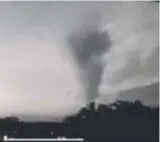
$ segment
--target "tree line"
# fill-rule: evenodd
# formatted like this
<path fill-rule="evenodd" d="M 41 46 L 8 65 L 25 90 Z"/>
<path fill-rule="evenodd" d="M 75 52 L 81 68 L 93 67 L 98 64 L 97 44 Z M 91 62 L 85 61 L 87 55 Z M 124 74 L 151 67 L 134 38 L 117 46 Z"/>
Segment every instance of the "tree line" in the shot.
<path fill-rule="evenodd" d="M 154 107 L 154 108 L 144 105 L 138 100 L 133 102 L 123 101 L 117 101 L 108 105 L 104 104 L 100 104 L 96 106 L 95 102 L 90 102 L 87 106 L 83 108 L 76 114 L 68 117 L 63 120 L 63 122 L 24 122 L 16 117 L 7 117 L 0 120 L 0 137 L 7 135 L 10 137 L 19 138 L 55 138 L 63 136 L 67 138 L 83 138 L 87 142 L 158 142 L 158 137 L 159 133 L 158 129 L 159 119 L 159 107 Z"/>

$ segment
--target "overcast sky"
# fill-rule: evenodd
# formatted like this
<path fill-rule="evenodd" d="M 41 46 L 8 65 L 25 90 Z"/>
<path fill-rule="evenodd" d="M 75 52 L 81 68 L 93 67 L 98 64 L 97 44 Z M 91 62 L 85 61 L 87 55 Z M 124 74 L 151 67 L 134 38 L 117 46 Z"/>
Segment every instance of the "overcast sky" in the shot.
<path fill-rule="evenodd" d="M 60 117 L 75 112 L 83 104 L 88 102 L 84 84 L 81 79 L 80 74 L 79 67 L 72 56 L 67 43 L 67 36 L 73 31 L 79 29 L 83 22 L 84 17 L 91 11 L 94 10 L 98 12 L 102 18 L 100 24 L 102 31 L 108 31 L 112 41 L 111 50 L 108 54 L 107 52 L 104 62 L 107 63 L 102 76 L 101 83 L 99 86 L 100 97 L 109 96 L 109 100 L 114 100 L 118 91 L 145 85 L 149 83 L 158 82 L 158 54 L 159 50 L 158 41 L 158 3 L 142 2 L 0 2 L 0 99 L 0 115 L 2 116 L 14 113 L 31 114 L 37 115 L 41 113 Z"/>

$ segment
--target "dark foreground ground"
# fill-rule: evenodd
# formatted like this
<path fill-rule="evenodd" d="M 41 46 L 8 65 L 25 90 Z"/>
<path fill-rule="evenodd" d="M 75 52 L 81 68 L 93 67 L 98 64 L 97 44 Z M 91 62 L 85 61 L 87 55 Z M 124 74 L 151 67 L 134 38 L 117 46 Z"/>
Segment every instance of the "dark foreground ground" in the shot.
<path fill-rule="evenodd" d="M 62 123 L 54 122 L 24 122 L 15 117 L 7 117 L 3 119 L 0 119 L 0 135 L 1 139 L 4 135 L 8 135 L 8 137 L 19 138 L 55 138 L 59 137 L 74 138 L 84 138 L 84 142 L 158 142 L 158 137 L 159 133 L 158 129 L 159 119 L 159 107 L 153 107 L 155 108 L 148 107 L 144 105 L 139 101 L 132 102 L 122 101 L 118 101 L 114 103 L 109 105 L 100 104 L 96 109 L 94 101 L 86 106 L 86 107 L 81 109 L 76 115 L 66 118 Z"/>

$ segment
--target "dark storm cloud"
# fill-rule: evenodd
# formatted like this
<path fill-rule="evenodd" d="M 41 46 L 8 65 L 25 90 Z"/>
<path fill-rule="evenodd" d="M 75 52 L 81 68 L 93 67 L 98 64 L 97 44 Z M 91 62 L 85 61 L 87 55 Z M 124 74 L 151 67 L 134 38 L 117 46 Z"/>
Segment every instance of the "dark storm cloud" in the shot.
<path fill-rule="evenodd" d="M 158 104 L 159 102 L 158 103 L 159 94 L 158 96 L 159 92 L 159 82 L 155 82 L 157 83 L 152 83 L 152 84 L 140 87 L 132 88 L 132 89 L 120 92 L 119 93 L 116 98 L 119 100 L 128 100 L 126 101 L 130 100 L 134 101 L 138 99 L 141 100 L 143 100 L 143 102 L 145 105 L 149 105 L 154 106 Z"/>

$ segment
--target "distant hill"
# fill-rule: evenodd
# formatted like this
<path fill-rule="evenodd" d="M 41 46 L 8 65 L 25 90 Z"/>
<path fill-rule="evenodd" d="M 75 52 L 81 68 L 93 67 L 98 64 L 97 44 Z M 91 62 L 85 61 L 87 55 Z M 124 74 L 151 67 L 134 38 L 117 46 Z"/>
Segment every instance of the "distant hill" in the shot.
<path fill-rule="evenodd" d="M 14 114 L 14 116 L 15 116 L 26 122 L 33 122 L 37 121 L 46 122 L 55 122 L 53 121 L 57 122 L 61 122 L 63 119 L 62 120 L 63 117 L 48 116 L 43 115 L 45 116 L 40 115 L 30 114 Z"/>

